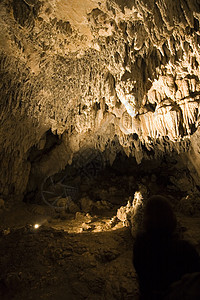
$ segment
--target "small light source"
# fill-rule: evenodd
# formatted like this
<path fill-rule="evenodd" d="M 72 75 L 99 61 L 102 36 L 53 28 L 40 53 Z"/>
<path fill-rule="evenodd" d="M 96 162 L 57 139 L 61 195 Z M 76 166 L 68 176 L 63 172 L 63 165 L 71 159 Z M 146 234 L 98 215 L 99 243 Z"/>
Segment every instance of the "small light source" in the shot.
<path fill-rule="evenodd" d="M 36 229 L 38 229 L 40 227 L 39 224 L 35 224 L 34 227 Z"/>

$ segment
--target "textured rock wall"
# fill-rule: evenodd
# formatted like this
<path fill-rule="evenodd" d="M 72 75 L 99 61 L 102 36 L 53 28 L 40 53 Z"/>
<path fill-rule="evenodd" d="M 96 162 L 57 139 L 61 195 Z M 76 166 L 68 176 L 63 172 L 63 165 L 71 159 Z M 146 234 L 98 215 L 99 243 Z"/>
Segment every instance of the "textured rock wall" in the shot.
<path fill-rule="evenodd" d="M 56 172 L 72 161 L 73 153 L 84 147 L 94 147 L 103 151 L 109 148 L 108 158 L 112 163 L 116 153 L 122 146 L 127 155 L 135 156 L 138 163 L 144 158 L 149 158 L 173 151 L 186 152 L 190 149 L 188 156 L 196 167 L 199 162 L 199 147 L 194 137 L 190 146 L 190 138 L 199 126 L 199 100 L 200 90 L 199 73 L 200 53 L 199 49 L 200 39 L 199 23 L 200 19 L 200 4 L 198 0 L 159 0 L 155 1 L 147 0 L 69 1 L 6 0 L 0 2 L 0 70 L 1 74 L 0 127 L 0 162 L 1 166 L 0 185 L 0 193 L 5 196 L 13 194 L 22 196 L 26 188 L 30 172 L 40 182 L 43 178 Z M 47 149 L 46 133 L 49 129 L 60 138 L 60 144 Z M 44 154 L 34 161 L 30 161 L 30 151 L 34 147 Z M 195 147 L 195 153 L 191 154 Z"/>

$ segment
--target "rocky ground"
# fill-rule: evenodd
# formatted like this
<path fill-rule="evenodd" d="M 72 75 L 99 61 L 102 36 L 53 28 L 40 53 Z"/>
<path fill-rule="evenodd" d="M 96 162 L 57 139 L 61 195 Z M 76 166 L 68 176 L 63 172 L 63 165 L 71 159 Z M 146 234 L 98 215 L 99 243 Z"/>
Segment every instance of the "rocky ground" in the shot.
<path fill-rule="evenodd" d="M 138 288 L 137 277 L 132 264 L 132 252 L 133 240 L 129 228 L 123 226 L 122 222 L 117 223 L 114 227 L 109 226 L 111 218 L 107 217 L 93 217 L 88 214 L 80 213 L 75 216 L 69 215 L 64 221 L 60 218 L 54 218 L 47 215 L 39 215 L 31 212 L 30 205 L 24 204 L 12 211 L 6 211 L 1 219 L 0 256 L 0 295 L 2 300 L 16 299 L 14 300 L 33 299 L 104 299 L 138 299 Z M 178 214 L 178 218 L 184 229 L 184 236 L 194 244 L 200 252 L 200 217 L 196 216 L 188 217 Z M 38 225 L 45 223 L 38 228 L 35 228 L 36 220 Z M 15 218 L 15 226 L 12 225 Z"/>
<path fill-rule="evenodd" d="M 17 209 L 15 213 L 21 211 L 21 216 L 26 214 L 25 221 L 28 214 L 29 220 L 29 225 L 18 224 L 20 228 L 8 227 L 9 221 L 7 218 L 7 224 L 1 232 L 0 243 L 0 272 L 1 276 L 0 287 L 0 291 L 1 299 L 81 299 L 137 299 L 138 295 L 138 290 L 137 279 L 132 264 L 132 238 L 129 229 L 118 223 L 115 227 L 106 229 L 106 218 L 93 218 L 89 215 L 79 214 L 78 219 L 74 219 L 70 215 L 68 220 L 54 219 L 41 226 L 37 229 L 32 226 L 37 220 L 40 225 L 42 221 L 41 215 L 31 215 L 26 206 Z M 93 229 L 84 232 L 84 226 L 89 226 Z M 14 216 L 14 212 L 12 212 L 11 223 Z M 107 226 L 109 220 L 107 217 Z"/>
<path fill-rule="evenodd" d="M 10 202 L 6 203 L 1 200 L 0 219 L 0 299 L 5 300 L 27 300 L 31 299 L 64 300 L 99 299 L 103 300 L 122 299 L 132 299 L 137 300 L 139 295 L 137 277 L 132 264 L 132 249 L 134 240 L 123 215 L 124 209 L 118 210 L 121 206 L 126 206 L 129 197 L 133 197 L 135 192 L 139 190 L 144 198 L 152 194 L 159 193 L 169 196 L 176 212 L 183 237 L 192 242 L 200 253 L 200 220 L 198 191 L 192 183 L 191 177 L 187 177 L 183 168 L 175 168 L 175 161 L 168 158 L 168 162 L 164 162 L 153 169 L 151 163 L 139 166 L 137 172 L 131 174 L 125 169 L 130 167 L 131 162 L 122 162 L 123 168 L 115 165 L 110 170 L 106 169 L 95 178 L 90 185 L 82 182 L 77 200 L 70 201 L 67 197 L 58 203 L 46 198 L 50 205 L 38 200 L 32 204 L 30 200 L 25 203 Z"/>

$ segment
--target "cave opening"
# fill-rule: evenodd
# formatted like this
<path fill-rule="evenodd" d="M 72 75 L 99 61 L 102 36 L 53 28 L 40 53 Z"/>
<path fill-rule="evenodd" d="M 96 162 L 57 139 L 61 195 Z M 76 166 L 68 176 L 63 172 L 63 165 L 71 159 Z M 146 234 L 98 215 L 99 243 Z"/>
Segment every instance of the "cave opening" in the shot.
<path fill-rule="evenodd" d="M 118 140 L 114 140 L 107 144 L 107 148 L 103 152 L 90 146 L 84 146 L 75 153 L 71 162 L 57 171 L 57 165 L 60 163 L 52 160 L 52 153 L 58 149 L 58 157 L 55 158 L 59 160 L 59 146 L 62 146 L 62 136 L 54 135 L 49 129 L 43 136 L 37 146 L 33 146 L 29 152 L 28 159 L 32 165 L 26 190 L 24 197 L 24 202 L 31 205 L 39 205 L 43 207 L 48 207 L 53 210 L 62 211 L 62 220 L 70 213 L 78 211 L 82 211 L 82 202 L 88 201 L 88 211 L 83 211 L 87 213 L 98 213 L 98 209 L 96 205 L 101 207 L 99 214 L 110 206 L 117 210 L 121 205 L 125 205 L 129 197 L 133 197 L 135 192 L 139 191 L 143 186 L 146 198 L 154 194 L 168 195 L 171 198 L 174 205 L 178 205 L 180 201 L 189 195 L 194 198 L 197 197 L 195 209 L 196 214 L 199 210 L 199 183 L 193 175 L 194 170 L 188 168 L 185 151 L 179 153 L 176 148 L 170 148 L 170 142 L 168 137 L 162 140 L 157 140 L 157 146 L 163 143 L 166 153 L 159 153 L 156 147 L 152 148 L 147 148 L 145 144 L 141 144 L 141 150 L 145 154 L 143 159 L 138 163 L 135 157 L 127 156 L 122 147 L 119 146 Z M 46 165 L 53 165 L 53 170 L 52 175 L 39 175 L 35 171 L 40 163 L 42 166 L 38 171 L 42 173 L 43 166 L 40 162 L 46 161 Z M 111 163 L 109 156 L 113 149 L 114 146 L 114 158 Z M 133 141 L 139 141 L 137 133 L 133 135 Z M 70 212 L 70 203 L 74 205 Z M 130 144 L 135 149 L 135 143 Z M 105 205 L 104 210 L 102 202 Z"/>

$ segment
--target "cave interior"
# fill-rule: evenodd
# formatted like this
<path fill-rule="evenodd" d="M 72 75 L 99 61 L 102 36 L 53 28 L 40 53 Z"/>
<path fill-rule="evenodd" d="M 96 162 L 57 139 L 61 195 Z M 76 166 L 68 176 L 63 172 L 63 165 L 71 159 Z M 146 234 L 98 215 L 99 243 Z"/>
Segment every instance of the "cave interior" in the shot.
<path fill-rule="evenodd" d="M 200 66 L 200 0 L 127 0 L 58 0 L 1 0 L 0 6 L 0 168 L 0 296 L 2 300 L 44 299 L 51 300 L 86 300 L 139 299 L 139 288 L 137 275 L 132 263 L 132 253 L 135 229 L 140 225 L 130 221 L 130 206 L 144 205 L 151 195 L 161 195 L 168 198 L 177 217 L 179 233 L 194 246 L 200 255 Z"/>

